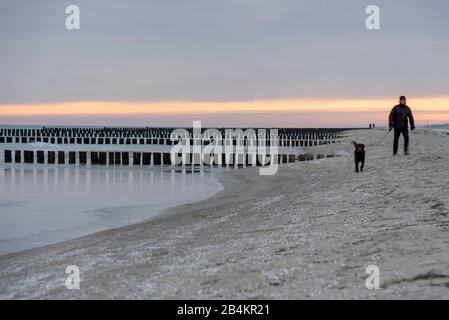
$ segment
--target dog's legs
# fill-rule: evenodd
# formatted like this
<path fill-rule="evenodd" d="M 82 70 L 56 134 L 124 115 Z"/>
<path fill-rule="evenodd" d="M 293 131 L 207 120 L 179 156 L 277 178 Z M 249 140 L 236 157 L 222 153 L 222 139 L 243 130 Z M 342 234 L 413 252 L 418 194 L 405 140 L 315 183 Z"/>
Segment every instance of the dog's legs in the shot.
<path fill-rule="evenodd" d="M 359 169 L 358 162 L 355 162 L 355 172 L 358 173 L 359 171 Z"/>
<path fill-rule="evenodd" d="M 363 173 L 364 167 L 364 160 L 363 162 L 362 160 L 361 165 L 360 171 L 362 171 Z"/>

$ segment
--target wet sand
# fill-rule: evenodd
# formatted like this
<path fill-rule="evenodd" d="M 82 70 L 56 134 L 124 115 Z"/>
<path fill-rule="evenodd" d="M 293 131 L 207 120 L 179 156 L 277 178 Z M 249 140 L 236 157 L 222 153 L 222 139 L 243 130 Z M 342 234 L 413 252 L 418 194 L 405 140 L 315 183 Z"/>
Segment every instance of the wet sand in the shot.
<path fill-rule="evenodd" d="M 351 144 L 321 146 L 319 152 L 328 152 L 331 148 L 342 156 L 338 157 L 282 165 L 275 176 L 259 176 L 257 168 L 234 170 L 219 175 L 225 190 L 204 201 L 171 209 L 157 219 L 126 227 L 106 231 L 62 243 L 0 257 L 0 298 L 69 299 L 162 299 L 198 299 L 202 298 L 221 299 L 301 299 L 365 299 L 378 298 L 393 299 L 410 298 L 441 299 L 449 297 L 449 137 L 444 134 L 420 129 L 411 134 L 411 156 L 391 157 L 391 135 L 379 142 L 386 130 L 377 129 L 349 132 L 350 137 L 367 145 L 366 172 L 354 174 Z M 381 287 L 378 291 L 365 289 L 366 267 L 374 264 L 380 268 Z M 65 286 L 67 265 L 78 265 L 81 273 L 81 290 L 68 290 Z"/>

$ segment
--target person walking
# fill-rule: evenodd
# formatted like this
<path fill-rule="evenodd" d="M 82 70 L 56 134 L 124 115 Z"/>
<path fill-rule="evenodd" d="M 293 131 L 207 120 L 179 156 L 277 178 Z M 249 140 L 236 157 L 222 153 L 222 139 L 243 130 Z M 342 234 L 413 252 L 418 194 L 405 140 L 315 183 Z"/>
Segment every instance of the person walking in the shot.
<path fill-rule="evenodd" d="M 409 139 L 408 122 L 410 122 L 410 127 L 412 131 L 415 129 L 415 125 L 413 115 L 410 107 L 406 105 L 406 97 L 402 95 L 399 99 L 399 104 L 393 107 L 390 113 L 389 118 L 389 125 L 390 131 L 394 129 L 393 155 L 397 155 L 399 143 L 399 139 L 402 133 L 404 140 L 404 151 L 405 155 L 409 155 Z"/>

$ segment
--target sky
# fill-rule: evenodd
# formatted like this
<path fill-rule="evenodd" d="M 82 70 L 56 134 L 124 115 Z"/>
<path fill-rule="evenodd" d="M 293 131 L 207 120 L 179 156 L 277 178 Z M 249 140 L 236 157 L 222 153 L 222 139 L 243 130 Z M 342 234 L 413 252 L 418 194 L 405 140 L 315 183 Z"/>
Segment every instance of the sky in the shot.
<path fill-rule="evenodd" d="M 372 121 L 385 126 L 388 114 L 400 95 L 406 95 L 419 124 L 449 122 L 449 3 L 445 0 L 369 0 L 315 1 L 287 0 L 131 0 L 47 1 L 0 0 L 0 124 L 149 125 L 187 126 L 197 119 L 209 126 L 317 127 L 365 126 Z M 67 30 L 65 8 L 73 3 L 80 8 L 80 30 Z M 376 4 L 380 10 L 380 30 L 367 30 L 365 7 Z"/>

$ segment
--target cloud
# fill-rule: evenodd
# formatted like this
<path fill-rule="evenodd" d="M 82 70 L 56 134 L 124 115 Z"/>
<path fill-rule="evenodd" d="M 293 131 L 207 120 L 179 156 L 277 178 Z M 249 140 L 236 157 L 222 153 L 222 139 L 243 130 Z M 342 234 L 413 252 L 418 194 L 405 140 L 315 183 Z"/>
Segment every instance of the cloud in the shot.
<path fill-rule="evenodd" d="M 7 1 L 2 3 L 0 13 L 0 70 L 0 103 L 47 103 L 73 101 L 240 101 L 267 99 L 318 98 L 378 98 L 395 97 L 401 93 L 417 96 L 441 96 L 447 92 L 449 68 L 448 21 L 444 15 L 449 9 L 448 1 L 376 1 L 381 10 L 381 31 L 366 31 L 364 8 L 370 4 L 363 1 L 230 0 L 224 1 L 199 0 L 185 1 L 77 1 L 81 10 L 81 30 L 68 32 L 65 28 L 65 3 L 52 1 Z"/>

